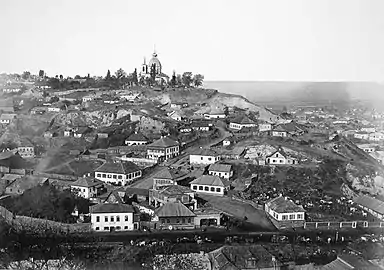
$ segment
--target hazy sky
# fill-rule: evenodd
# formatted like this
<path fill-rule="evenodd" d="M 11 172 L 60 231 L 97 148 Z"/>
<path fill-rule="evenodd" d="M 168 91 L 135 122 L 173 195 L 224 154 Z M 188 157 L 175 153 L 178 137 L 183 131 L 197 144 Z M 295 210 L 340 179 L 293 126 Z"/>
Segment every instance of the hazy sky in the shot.
<path fill-rule="evenodd" d="M 20 72 L 27 70 L 36 73 L 43 68 L 50 76 L 60 74 L 65 76 L 84 75 L 105 75 L 108 69 L 114 71 L 121 67 L 128 72 L 141 65 L 144 56 L 150 58 L 155 43 L 165 73 L 189 71 L 204 74 L 207 80 L 334 80 L 365 80 L 384 81 L 384 0 L 245 0 L 229 1 L 195 0 L 191 1 L 127 0 L 0 0 L 0 11 L 1 36 L 0 41 L 0 72 Z"/>

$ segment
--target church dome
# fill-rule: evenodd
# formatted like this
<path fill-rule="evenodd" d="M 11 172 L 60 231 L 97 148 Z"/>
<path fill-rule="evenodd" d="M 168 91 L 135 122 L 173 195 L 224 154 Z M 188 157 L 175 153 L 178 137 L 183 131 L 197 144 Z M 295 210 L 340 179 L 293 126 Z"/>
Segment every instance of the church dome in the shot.
<path fill-rule="evenodd" d="M 157 54 L 155 53 L 153 53 L 153 56 L 149 62 L 148 66 L 150 70 L 151 66 L 152 67 L 153 63 L 156 67 L 157 74 L 160 74 L 161 72 L 162 67 L 160 62 L 158 58 L 157 59 Z"/>

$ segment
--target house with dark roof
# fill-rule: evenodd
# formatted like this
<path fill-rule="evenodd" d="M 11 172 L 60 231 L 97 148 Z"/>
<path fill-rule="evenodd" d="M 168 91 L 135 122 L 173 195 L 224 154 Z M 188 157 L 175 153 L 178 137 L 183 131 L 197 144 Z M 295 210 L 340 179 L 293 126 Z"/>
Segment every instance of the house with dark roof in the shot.
<path fill-rule="evenodd" d="M 112 190 L 104 200 L 104 203 L 118 203 L 123 204 L 124 202 L 123 197 L 122 199 L 121 193 L 117 190 Z"/>
<path fill-rule="evenodd" d="M 194 210 L 194 212 L 196 215 L 195 220 L 194 218 L 196 228 L 210 226 L 220 226 L 220 222 L 223 212 L 210 206 L 204 206 Z"/>
<path fill-rule="evenodd" d="M 96 197 L 101 194 L 104 188 L 104 182 L 101 181 L 97 179 L 89 177 L 82 177 L 84 178 L 80 178 L 76 181 L 71 184 L 71 192 L 75 193 L 79 196 L 88 199 Z"/>
<path fill-rule="evenodd" d="M 228 164 L 211 164 L 208 169 L 209 176 L 210 175 L 215 175 L 223 178 L 229 180 L 233 175 L 232 165 Z"/>
<path fill-rule="evenodd" d="M 36 176 L 24 176 L 16 179 L 6 187 L 5 193 L 11 195 L 19 195 L 23 194 L 26 190 L 33 188 L 40 185 L 45 180 L 47 180 L 47 178 Z"/>
<path fill-rule="evenodd" d="M 369 261 L 368 261 L 360 256 L 353 254 L 355 255 L 349 254 L 342 254 L 337 256 L 337 258 L 333 261 L 327 264 L 320 267 L 319 266 L 319 270 L 353 270 L 351 269 L 358 270 L 382 270 L 382 268 Z"/>
<path fill-rule="evenodd" d="M 279 229 L 282 229 L 296 227 L 303 227 L 305 220 L 305 211 L 302 206 L 297 205 L 291 200 L 286 197 L 280 196 L 275 198 L 274 198 L 265 203 L 265 211 L 274 225 Z"/>
<path fill-rule="evenodd" d="M 147 157 L 151 159 L 160 160 L 167 160 L 175 157 L 179 155 L 180 151 L 179 144 L 180 143 L 168 137 L 164 137 L 162 136 L 161 138 L 152 143 L 147 146 Z"/>
<path fill-rule="evenodd" d="M 212 109 L 209 112 L 205 113 L 204 114 L 204 118 L 207 119 L 225 119 L 226 117 L 225 113 L 221 110 L 216 108 Z"/>
<path fill-rule="evenodd" d="M 190 155 L 190 164 L 195 165 L 206 165 L 213 164 L 219 161 L 221 158 L 220 154 L 215 151 L 211 149 L 201 148 L 199 148 L 191 154 Z"/>
<path fill-rule="evenodd" d="M 374 216 L 379 219 L 384 220 L 384 202 L 382 201 L 367 195 L 363 195 L 361 196 L 355 197 L 353 200 L 359 207 L 368 212 Z"/>
<path fill-rule="evenodd" d="M 19 143 L 18 144 L 17 151 L 19 155 L 23 158 L 34 158 L 35 156 L 35 148 L 34 146 L 29 140 L 25 138 L 21 138 Z"/>
<path fill-rule="evenodd" d="M 239 130 L 240 130 L 244 127 L 257 127 L 257 123 L 256 123 L 248 117 L 246 115 L 242 115 L 230 121 L 229 126 L 230 129 Z"/>
<path fill-rule="evenodd" d="M 230 185 L 228 181 L 217 176 L 213 175 L 203 175 L 190 182 L 190 186 L 193 191 L 204 194 L 213 195 L 223 196 L 225 192 L 229 189 Z"/>
<path fill-rule="evenodd" d="M 128 161 L 124 162 L 110 162 L 108 161 L 95 170 L 95 178 L 104 182 L 112 184 L 121 185 L 127 185 L 127 183 L 131 182 L 135 179 L 142 177 L 142 171 L 137 165 L 132 162 Z"/>
<path fill-rule="evenodd" d="M 132 134 L 127 138 L 126 137 L 125 144 L 129 146 L 136 145 L 144 145 L 148 143 L 149 142 L 148 138 L 147 138 L 140 132 L 136 132 Z"/>
<path fill-rule="evenodd" d="M 284 265 L 261 245 L 244 245 L 242 246 L 223 246 L 213 251 L 209 252 L 209 256 L 211 263 L 211 270 L 229 270 L 233 269 L 262 270 L 275 270 L 282 269 Z"/>
<path fill-rule="evenodd" d="M 195 209 L 197 207 L 197 203 L 194 197 L 195 193 L 194 191 L 187 187 L 179 185 L 172 185 L 168 186 L 164 186 L 156 190 L 151 188 L 149 191 L 149 204 L 156 208 L 161 206 L 169 202 L 174 202 L 179 201 L 191 209 Z"/>
<path fill-rule="evenodd" d="M 119 203 L 101 203 L 90 207 L 91 222 L 91 226 L 94 231 L 99 231 L 103 232 L 108 231 L 126 231 L 135 230 L 139 228 L 139 223 L 135 214 L 134 208 L 130 205 Z"/>
<path fill-rule="evenodd" d="M 280 148 L 278 150 L 267 156 L 266 156 L 265 160 L 265 164 L 268 165 L 289 165 L 298 164 L 298 159 L 295 158 L 288 155 L 284 150 Z"/>
<path fill-rule="evenodd" d="M 198 120 L 194 120 L 196 121 L 192 121 L 191 126 L 192 130 L 199 131 L 203 131 L 205 132 L 211 130 L 211 129 L 213 125 L 210 121 Z"/>
<path fill-rule="evenodd" d="M 159 229 L 166 229 L 170 230 L 181 229 L 194 229 L 195 227 L 194 223 L 194 219 L 196 215 L 182 203 L 179 200 L 174 202 L 169 202 L 165 204 L 156 210 L 155 213 L 159 220 Z"/>
<path fill-rule="evenodd" d="M 258 120 L 258 131 L 261 132 L 268 132 L 272 130 L 272 124 L 266 121 L 262 120 Z"/>
<path fill-rule="evenodd" d="M 176 185 L 178 181 L 185 179 L 187 176 L 187 172 L 182 171 L 177 169 L 167 167 L 157 173 L 153 176 L 153 189 L 158 189 L 165 186 Z"/>
<path fill-rule="evenodd" d="M 234 136 L 232 136 L 225 138 L 223 141 L 223 146 L 228 146 L 236 143 L 237 140 L 236 139 Z"/>

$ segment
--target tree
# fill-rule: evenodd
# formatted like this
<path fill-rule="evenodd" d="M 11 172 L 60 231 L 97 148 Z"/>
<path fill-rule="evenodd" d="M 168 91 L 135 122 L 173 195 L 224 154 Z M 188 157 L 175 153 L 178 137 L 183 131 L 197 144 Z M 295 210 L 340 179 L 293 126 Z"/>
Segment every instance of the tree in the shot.
<path fill-rule="evenodd" d="M 139 84 L 138 79 L 137 70 L 136 67 L 133 73 L 132 72 L 132 77 L 133 83 L 137 86 Z"/>
<path fill-rule="evenodd" d="M 111 80 L 111 74 L 109 69 L 107 72 L 107 74 L 105 78 L 106 82 L 107 81 Z"/>
<path fill-rule="evenodd" d="M 81 79 L 81 76 L 79 75 L 77 75 L 73 78 L 76 79 Z"/>
<path fill-rule="evenodd" d="M 204 76 L 200 74 L 196 74 L 196 76 L 195 74 L 193 78 L 193 82 L 196 88 L 197 87 L 198 87 L 202 85 L 203 84 Z"/>
<path fill-rule="evenodd" d="M 177 80 L 176 75 L 174 70 L 170 83 L 172 87 L 175 87 L 177 84 Z"/>
<path fill-rule="evenodd" d="M 121 79 L 127 76 L 126 72 L 121 68 L 117 70 L 115 74 L 116 78 L 120 80 Z"/>
<path fill-rule="evenodd" d="M 185 87 L 190 87 L 190 86 L 193 81 L 192 72 L 184 72 L 182 76 L 182 82 Z"/>
<path fill-rule="evenodd" d="M 40 70 L 39 73 L 39 77 L 44 77 L 45 73 L 44 70 Z"/>
<path fill-rule="evenodd" d="M 176 85 L 181 86 L 182 84 L 182 77 L 179 73 L 176 77 Z"/>
<path fill-rule="evenodd" d="M 25 80 L 29 79 L 31 74 L 29 71 L 24 71 L 22 75 L 22 78 Z"/>

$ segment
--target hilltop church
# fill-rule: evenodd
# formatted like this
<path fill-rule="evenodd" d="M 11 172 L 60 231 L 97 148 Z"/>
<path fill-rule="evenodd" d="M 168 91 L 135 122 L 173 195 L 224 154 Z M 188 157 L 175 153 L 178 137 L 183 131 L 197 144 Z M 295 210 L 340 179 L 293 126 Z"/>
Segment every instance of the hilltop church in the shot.
<path fill-rule="evenodd" d="M 154 51 L 150 60 L 148 64 L 147 65 L 145 57 L 143 62 L 139 76 L 144 79 L 152 77 L 151 76 L 151 68 L 155 68 L 156 77 L 155 79 L 157 83 L 161 84 L 163 81 L 163 83 L 167 83 L 169 82 L 169 78 L 166 74 L 162 73 L 162 67 L 161 63 L 157 57 L 157 53 Z"/>

